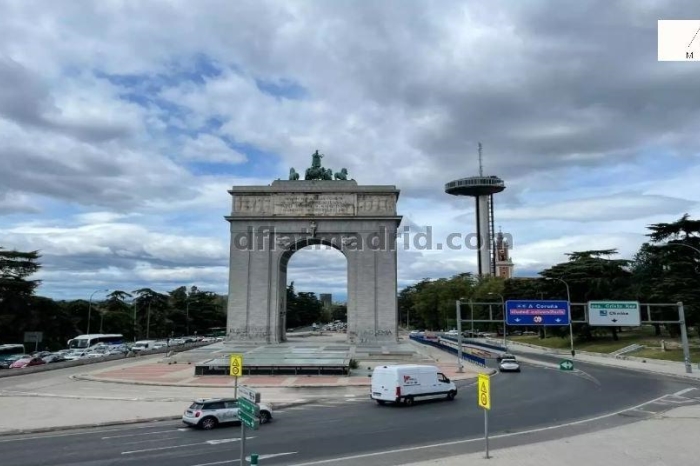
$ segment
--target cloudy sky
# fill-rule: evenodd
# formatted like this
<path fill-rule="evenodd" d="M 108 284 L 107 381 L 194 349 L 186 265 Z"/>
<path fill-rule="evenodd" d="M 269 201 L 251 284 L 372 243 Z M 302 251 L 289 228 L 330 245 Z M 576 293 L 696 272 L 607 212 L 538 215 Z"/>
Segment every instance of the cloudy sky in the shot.
<path fill-rule="evenodd" d="M 94 290 L 151 287 L 162 292 L 189 284 L 221 293 L 227 293 L 229 187 L 263 184 L 308 166 L 316 148 L 326 155 L 322 163 L 337 170 L 344 166 L 360 184 L 394 184 L 402 191 L 398 207 L 406 225 L 431 229 L 436 242 L 453 232 L 468 234 L 474 230 L 472 202 L 444 194 L 445 182 L 478 173 L 477 142 L 484 143 L 484 172 L 504 178 L 508 188 L 496 197 L 496 224 L 513 237 L 516 276 L 527 276 L 566 258 L 565 252 L 616 247 L 622 257 L 631 257 L 643 240 L 647 224 L 674 220 L 686 213 L 700 217 L 700 64 L 657 61 L 657 19 L 700 19 L 700 3 L 688 0 L 572 1 L 276 1 L 1 1 L 0 8 L 0 247 L 41 252 L 40 294 L 60 298 L 87 298 Z M 346 267 L 338 251 L 303 251 L 293 256 L 288 274 L 298 289 L 344 296 Z M 424 251 L 411 248 L 399 251 L 399 285 L 476 269 L 474 251 Z"/>

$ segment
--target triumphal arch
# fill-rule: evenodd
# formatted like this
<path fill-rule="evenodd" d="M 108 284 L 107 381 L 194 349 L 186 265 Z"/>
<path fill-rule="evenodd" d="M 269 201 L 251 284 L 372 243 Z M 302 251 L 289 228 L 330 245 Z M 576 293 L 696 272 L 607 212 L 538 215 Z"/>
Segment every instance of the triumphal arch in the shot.
<path fill-rule="evenodd" d="M 349 343 L 398 342 L 397 281 L 397 230 L 402 218 L 397 213 L 398 189 L 392 185 L 361 185 L 349 178 L 345 168 L 335 173 L 321 165 L 322 154 L 317 151 L 312 155 L 312 166 L 305 171 L 304 179 L 292 168 L 287 180 L 277 180 L 266 186 L 234 186 L 229 192 L 232 196 L 232 212 L 225 218 L 230 224 L 231 239 L 230 248 L 229 291 L 227 315 L 227 340 L 275 344 L 286 341 L 286 303 L 287 265 L 294 252 L 309 245 L 327 245 L 340 251 L 347 260 L 347 300 L 348 314 L 347 337 Z"/>

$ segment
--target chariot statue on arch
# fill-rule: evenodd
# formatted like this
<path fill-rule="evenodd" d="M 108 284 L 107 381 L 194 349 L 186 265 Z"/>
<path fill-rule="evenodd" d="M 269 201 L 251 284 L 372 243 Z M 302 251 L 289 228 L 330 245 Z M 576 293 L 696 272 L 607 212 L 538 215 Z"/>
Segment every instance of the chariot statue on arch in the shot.
<path fill-rule="evenodd" d="M 312 155 L 312 160 L 311 167 L 307 168 L 305 172 L 305 180 L 348 180 L 348 173 L 346 168 L 342 168 L 340 172 L 334 173 L 332 169 L 323 167 L 321 161 L 324 156 L 317 149 Z M 296 172 L 293 167 L 290 170 L 289 180 L 300 180 L 300 173 Z"/>

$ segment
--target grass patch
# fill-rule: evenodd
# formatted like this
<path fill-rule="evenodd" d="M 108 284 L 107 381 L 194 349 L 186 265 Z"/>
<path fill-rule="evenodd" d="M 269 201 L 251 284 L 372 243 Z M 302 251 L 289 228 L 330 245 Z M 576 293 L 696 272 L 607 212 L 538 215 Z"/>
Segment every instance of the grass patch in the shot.
<path fill-rule="evenodd" d="M 598 330 L 594 335 L 594 339 L 590 341 L 579 341 L 575 336 L 574 348 L 579 351 L 585 351 L 609 354 L 633 344 L 638 344 L 652 348 L 644 351 L 650 351 L 657 354 L 654 348 L 658 348 L 659 359 L 682 360 L 682 350 L 669 350 L 665 352 L 660 350 L 662 340 L 673 346 L 680 343 L 680 338 L 671 338 L 666 331 L 662 331 L 662 336 L 655 336 L 653 327 L 645 326 L 637 329 L 630 329 L 618 333 L 618 341 L 613 340 L 612 335 L 609 329 Z M 541 339 L 537 336 L 514 336 L 509 339 L 515 342 L 520 342 L 555 349 L 569 350 L 570 346 L 570 340 L 568 334 L 564 337 L 554 336 Z M 668 359 L 676 357 L 669 354 L 676 351 L 680 351 L 680 359 Z M 689 338 L 691 344 L 698 343 L 698 338 Z M 629 354 L 637 357 L 637 352 Z M 653 357 L 644 355 L 640 357 Z"/>
<path fill-rule="evenodd" d="M 662 352 L 661 349 L 648 348 L 645 349 L 626 354 L 627 356 L 650 359 L 655 359 L 673 361 L 684 362 L 683 349 L 670 349 Z M 700 348 L 690 348 L 690 358 L 691 362 L 696 362 L 700 361 Z"/>

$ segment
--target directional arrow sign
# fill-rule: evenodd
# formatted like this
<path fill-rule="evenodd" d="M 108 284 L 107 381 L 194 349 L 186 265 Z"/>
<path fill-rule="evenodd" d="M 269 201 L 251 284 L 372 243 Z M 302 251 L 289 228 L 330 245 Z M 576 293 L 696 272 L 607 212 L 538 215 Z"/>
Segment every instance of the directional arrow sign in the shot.
<path fill-rule="evenodd" d="M 543 300 L 510 300 L 505 302 L 505 308 L 507 325 L 520 325 L 535 326 L 558 325 L 569 325 L 569 301 Z"/>
<path fill-rule="evenodd" d="M 574 369 L 574 365 L 572 361 L 568 360 L 564 360 L 560 362 L 559 366 L 560 370 L 569 371 L 570 371 Z"/>
<path fill-rule="evenodd" d="M 254 418 L 258 417 L 260 412 L 259 405 L 255 404 L 244 398 L 240 398 L 238 401 L 239 415 L 240 417 L 240 412 L 246 413 L 249 417 Z"/>
<path fill-rule="evenodd" d="M 260 393 L 259 393 L 252 389 L 248 387 L 244 386 L 240 386 L 238 389 L 239 395 L 240 398 L 248 400 L 253 403 L 259 403 L 261 399 Z"/>
<path fill-rule="evenodd" d="M 589 325 L 594 326 L 626 326 L 637 327 L 641 326 L 640 306 L 639 302 L 633 301 L 588 301 L 588 317 Z"/>
<path fill-rule="evenodd" d="M 259 419 L 239 409 L 238 416 L 242 424 L 249 428 L 253 430 L 258 430 L 259 426 Z"/>

